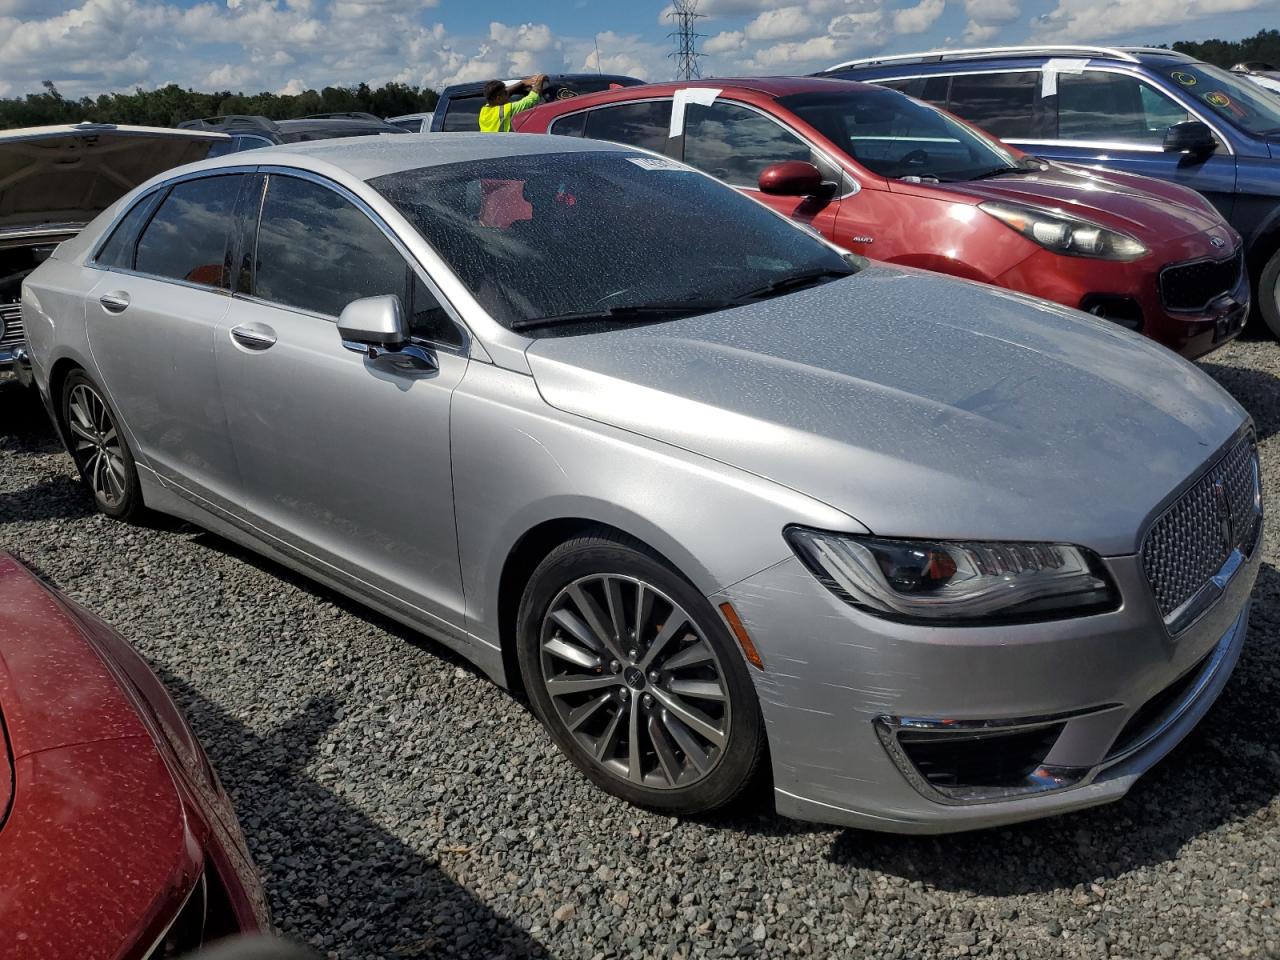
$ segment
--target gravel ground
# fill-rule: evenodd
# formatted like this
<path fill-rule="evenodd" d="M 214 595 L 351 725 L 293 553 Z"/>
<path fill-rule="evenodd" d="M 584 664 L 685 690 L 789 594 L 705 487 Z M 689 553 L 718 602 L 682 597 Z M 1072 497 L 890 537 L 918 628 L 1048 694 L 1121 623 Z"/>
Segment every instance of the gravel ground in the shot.
<path fill-rule="evenodd" d="M 115 626 L 151 660 L 183 705 L 235 801 L 283 933 L 334 957 L 617 957 L 726 956 L 903 957 L 1280 957 L 1280 756 L 1277 539 L 1269 532 L 1249 642 L 1229 688 L 1199 730 L 1119 804 L 1039 823 L 944 838 L 903 838 L 796 824 L 757 810 L 693 823 L 640 812 L 593 789 L 559 756 L 526 708 L 442 648 L 217 538 L 176 522 L 133 528 L 96 516 L 38 409 L 12 388 L 0 390 L 0 541 Z M 1258 419 L 1268 500 L 1280 505 L 1280 346 L 1267 341 L 1232 344 L 1205 365 Z"/>

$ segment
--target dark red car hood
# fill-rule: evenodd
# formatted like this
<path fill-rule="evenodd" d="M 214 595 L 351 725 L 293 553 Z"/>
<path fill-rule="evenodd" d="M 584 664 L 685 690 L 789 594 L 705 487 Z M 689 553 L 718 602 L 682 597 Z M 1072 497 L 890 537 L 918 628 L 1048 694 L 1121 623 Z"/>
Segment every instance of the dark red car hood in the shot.
<path fill-rule="evenodd" d="M 1144 177 L 1072 167 L 1054 163 L 1047 170 L 1007 174 L 990 179 L 937 185 L 890 181 L 893 192 L 962 194 L 977 203 L 991 201 L 1021 204 L 1070 213 L 1109 228 L 1120 230 L 1144 241 L 1165 241 L 1211 231 L 1231 243 L 1231 231 L 1222 217 L 1197 194 L 1183 188 Z"/>

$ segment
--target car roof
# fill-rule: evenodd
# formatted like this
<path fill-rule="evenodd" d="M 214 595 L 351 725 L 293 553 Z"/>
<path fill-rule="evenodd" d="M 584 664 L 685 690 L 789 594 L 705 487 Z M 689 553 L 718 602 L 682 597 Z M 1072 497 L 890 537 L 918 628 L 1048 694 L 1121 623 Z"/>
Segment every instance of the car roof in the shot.
<path fill-rule="evenodd" d="M 225 167 L 243 167 L 248 163 L 265 166 L 276 164 L 294 166 L 304 169 L 337 168 L 353 178 L 365 181 L 386 175 L 418 168 L 513 156 L 601 152 L 635 152 L 634 148 L 573 137 L 500 135 L 476 131 L 318 140 L 260 148 L 249 154 L 231 154 L 192 165 L 189 170 Z"/>
<path fill-rule="evenodd" d="M 638 78 L 619 74 L 567 73 L 565 74 L 548 74 L 548 81 L 553 84 L 569 81 L 604 81 L 628 84 L 633 86 L 643 84 Z M 440 93 L 440 100 L 459 96 L 481 93 L 489 80 L 454 84 L 446 87 Z M 516 83 L 525 78 L 504 78 L 503 82 L 509 84 Z"/>
<path fill-rule="evenodd" d="M 795 94 L 838 90 L 877 89 L 856 81 L 833 77 L 802 76 L 790 77 L 721 78 L 689 81 L 670 81 L 595 92 L 541 105 L 538 110 L 568 112 L 602 104 L 649 97 L 668 96 L 679 90 L 689 88 L 706 88 L 731 91 L 747 91 L 760 94 L 770 98 L 778 98 Z"/>
<path fill-rule="evenodd" d="M 1050 58 L 1109 60 L 1137 64 L 1179 62 L 1188 63 L 1197 62 L 1196 58 L 1172 49 L 1141 47 L 1112 47 L 1085 45 L 1047 45 L 1043 46 L 1016 46 L 928 51 L 862 58 L 837 64 L 819 74 L 838 74 L 847 71 L 878 70 L 896 72 L 903 70 L 927 73 L 944 72 L 966 63 L 1003 63 L 1036 64 Z"/>
<path fill-rule="evenodd" d="M 292 134 L 315 132 L 334 132 L 338 135 L 345 131 L 368 130 L 391 133 L 400 131 L 388 122 L 353 118 L 323 117 L 281 119 L 275 122 L 281 133 Z"/>

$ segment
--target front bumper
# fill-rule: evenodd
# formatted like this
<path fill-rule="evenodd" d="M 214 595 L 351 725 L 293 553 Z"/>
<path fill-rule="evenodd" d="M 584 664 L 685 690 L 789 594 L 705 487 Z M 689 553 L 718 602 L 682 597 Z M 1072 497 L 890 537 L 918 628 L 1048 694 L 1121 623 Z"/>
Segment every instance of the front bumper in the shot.
<path fill-rule="evenodd" d="M 894 624 L 857 611 L 834 597 L 794 558 L 720 592 L 714 602 L 731 601 L 765 660 L 764 672 L 752 670 L 769 737 L 778 812 L 799 819 L 901 833 L 940 833 L 982 828 L 1051 815 L 1116 800 L 1193 728 L 1221 692 L 1238 657 L 1247 628 L 1249 598 L 1262 553 L 1258 548 L 1230 580 L 1218 602 L 1175 639 L 1168 635 L 1136 556 L 1105 561 L 1126 603 L 1108 614 L 1046 623 L 975 628 L 944 628 Z M 882 739 L 885 718 L 931 718 L 951 725 L 1060 717 L 1064 726 L 1043 762 L 1048 771 L 1071 770 L 1073 775 L 1046 790 L 974 803 L 934 795 L 896 761 Z M 1157 696 L 1191 677 L 1185 693 L 1133 736 L 1127 726 Z"/>
<path fill-rule="evenodd" d="M 1198 311 L 1169 310 L 1161 298 L 1159 280 L 1162 269 L 1208 255 L 1222 257 L 1221 251 L 1208 251 L 1201 234 L 1168 244 L 1155 255 L 1127 263 L 1063 256 L 1042 249 L 993 281 L 998 285 L 1108 317 L 1108 312 L 1120 313 L 1125 305 L 1141 314 L 1136 330 L 1190 359 L 1203 356 L 1239 336 L 1249 313 L 1251 292 L 1247 272 L 1242 269 L 1233 286 Z M 1115 321 L 1134 329 L 1132 320 Z"/>

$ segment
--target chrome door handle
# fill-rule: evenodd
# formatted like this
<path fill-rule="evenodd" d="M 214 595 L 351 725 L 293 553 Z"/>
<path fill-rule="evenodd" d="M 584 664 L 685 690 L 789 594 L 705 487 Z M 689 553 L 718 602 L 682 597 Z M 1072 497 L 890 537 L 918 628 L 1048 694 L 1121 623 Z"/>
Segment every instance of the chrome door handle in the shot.
<path fill-rule="evenodd" d="M 252 350 L 263 350 L 267 349 L 276 343 L 277 339 L 273 330 L 265 325 L 257 324 L 236 326 L 230 331 L 233 339 L 242 346 Z"/>
<path fill-rule="evenodd" d="M 100 304 L 109 312 L 116 313 L 123 312 L 131 303 L 128 293 L 121 291 L 115 291 L 102 295 L 99 299 Z"/>

